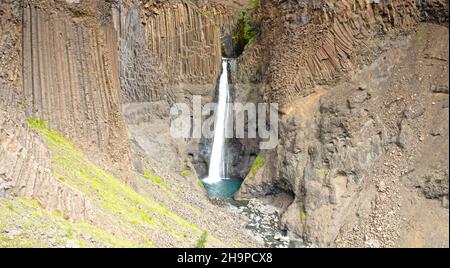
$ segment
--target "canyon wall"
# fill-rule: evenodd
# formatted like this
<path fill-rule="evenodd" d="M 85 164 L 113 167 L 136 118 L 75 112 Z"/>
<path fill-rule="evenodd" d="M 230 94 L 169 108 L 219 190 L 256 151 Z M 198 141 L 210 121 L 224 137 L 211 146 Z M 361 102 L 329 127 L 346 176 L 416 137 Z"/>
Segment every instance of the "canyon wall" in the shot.
<path fill-rule="evenodd" d="M 156 56 L 150 51 L 145 33 L 144 25 L 142 24 L 141 17 L 140 5 L 139 1 L 125 1 L 113 10 L 113 19 L 120 36 L 119 46 L 120 74 L 121 87 L 124 103 L 162 101 L 173 101 L 174 95 L 168 86 L 168 77 L 161 64 L 159 64 Z"/>
<path fill-rule="evenodd" d="M 254 172 L 250 172 L 236 197 L 245 199 L 256 197 L 280 208 L 283 224 L 293 237 L 297 235 L 315 246 L 393 246 L 401 240 L 403 226 L 399 217 L 411 220 L 415 217 L 391 208 L 410 196 L 411 188 L 404 189 L 402 185 L 406 183 L 402 174 L 409 168 L 388 156 L 399 154 L 397 147 L 401 145 L 407 135 L 409 147 L 419 147 L 417 137 L 426 141 L 422 130 L 437 127 L 409 119 L 402 122 L 403 110 L 416 111 L 418 102 L 425 107 L 431 105 L 424 101 L 434 97 L 433 103 L 445 102 L 446 96 L 433 95 L 429 90 L 430 84 L 437 83 L 448 87 L 448 77 L 445 73 L 448 55 L 430 65 L 440 65 L 427 71 L 434 74 L 435 80 L 412 67 L 393 68 L 423 61 L 422 51 L 449 51 L 444 44 L 448 34 L 443 34 L 443 42 L 425 41 L 429 37 L 445 31 L 445 26 L 436 32 L 432 27 L 417 33 L 419 41 L 411 39 L 424 15 L 432 22 L 448 22 L 448 1 L 275 1 L 263 0 L 252 14 L 252 22 L 261 30 L 256 42 L 239 58 L 235 75 L 236 85 L 255 101 L 255 95 L 266 102 L 277 102 L 280 106 L 279 144 L 276 150 L 259 152 L 263 165 L 254 164 Z M 445 205 L 430 205 L 436 213 L 448 214 L 445 204 L 448 193 L 442 185 L 443 194 L 437 199 Z M 389 110 L 387 103 L 400 99 L 405 106 L 396 112 Z M 414 155 L 409 149 L 400 149 L 404 161 Z M 407 77 L 408 69 L 423 81 L 419 87 L 413 77 Z M 398 174 L 380 167 L 384 164 L 397 166 Z M 427 117 L 447 108 L 428 108 Z M 438 161 L 438 168 L 444 174 L 448 173 L 448 166 Z M 435 224 L 445 239 L 442 219 Z M 438 152 L 444 159 L 448 159 L 448 152 L 444 149 Z M 415 131 L 407 132 L 406 122 L 415 127 Z M 439 176 L 438 181 L 446 181 L 445 176 Z M 385 187 L 396 189 L 386 193 Z M 429 202 L 419 198 L 418 204 Z M 387 175 L 378 174 L 383 169 Z M 442 118 L 443 123 L 449 118 Z"/>
<path fill-rule="evenodd" d="M 220 71 L 221 48 L 220 39 L 220 29 L 214 20 L 210 17 L 205 15 L 193 3 L 177 1 L 173 2 L 169 1 L 165 1 L 151 5 L 145 5 L 142 11 L 142 15 L 146 37 L 150 51 L 155 56 L 172 83 L 176 82 L 199 83 L 214 83 Z"/>
<path fill-rule="evenodd" d="M 2 55 L 0 85 L 1 83 L 0 97 L 2 107 L 1 140 L 2 149 L 0 157 L 2 182 L 1 195 L 22 196 L 37 200 L 45 209 L 52 210 L 66 211 L 70 219 L 85 219 L 89 209 L 89 201 L 79 192 L 75 191 L 57 179 L 51 169 L 51 159 L 47 148 L 37 135 L 33 133 L 27 125 L 26 120 L 42 120 L 48 126 L 71 140 L 85 152 L 98 164 L 106 167 L 113 172 L 123 175 L 123 180 L 128 181 L 127 173 L 131 167 L 126 131 L 122 115 L 122 100 L 119 82 L 118 37 L 111 23 L 111 6 L 105 2 L 87 1 L 77 7 L 61 2 L 56 5 L 43 1 L 2 1 L 1 46 Z"/>
<path fill-rule="evenodd" d="M 65 136 L 73 140 L 81 147 L 101 159 L 106 158 L 118 169 L 125 170 L 130 168 L 126 131 L 121 112 L 122 99 L 119 78 L 118 36 L 112 24 L 111 8 L 110 4 L 96 1 L 84 1 L 82 5 L 72 6 L 63 2 L 55 6 L 43 1 L 31 1 L 21 10 L 22 22 L 22 49 L 23 89 L 21 96 L 28 117 L 41 118 L 47 121 L 50 127 L 61 132 Z"/>
<path fill-rule="evenodd" d="M 45 209 L 67 211 L 72 219 L 84 219 L 87 203 L 82 194 L 75 192 L 57 180 L 51 172 L 49 153 L 41 141 L 24 125 L 26 119 L 44 120 L 49 127 L 58 131 L 73 141 L 101 165 L 108 166 L 109 170 L 123 174 L 131 169 L 126 132 L 121 110 L 122 99 L 119 85 L 118 66 L 117 35 L 111 25 L 110 6 L 105 3 L 90 1 L 78 7 L 72 7 L 63 2 L 56 6 L 43 1 L 9 2 L 1 2 L 2 13 L 1 46 L 2 55 L 0 83 L 2 87 L 0 94 L 3 107 L 2 116 L 2 149 L 1 161 L 4 191 L 9 194 L 37 199 Z"/>
<path fill-rule="evenodd" d="M 414 1 L 394 1 L 384 4 L 369 3 L 371 1 L 355 1 L 285 1 L 280 3 L 273 1 L 261 1 L 261 7 L 253 15 L 255 22 L 261 29 L 262 33 L 258 45 L 248 51 L 249 57 L 244 56 L 241 61 L 251 60 L 251 54 L 256 52 L 264 53 L 260 57 L 262 61 L 259 66 L 264 76 L 263 82 L 266 86 L 265 95 L 269 100 L 281 103 L 288 101 L 296 96 L 307 96 L 315 85 L 329 83 L 341 77 L 347 72 L 353 70 L 360 64 L 369 62 L 382 44 L 373 42 L 374 35 L 391 33 L 396 35 L 412 30 L 417 22 L 418 14 Z M 242 64 L 242 69 L 246 69 L 246 64 Z M 284 46 L 276 46 L 282 42 Z M 270 47 L 273 49 L 259 49 Z"/>

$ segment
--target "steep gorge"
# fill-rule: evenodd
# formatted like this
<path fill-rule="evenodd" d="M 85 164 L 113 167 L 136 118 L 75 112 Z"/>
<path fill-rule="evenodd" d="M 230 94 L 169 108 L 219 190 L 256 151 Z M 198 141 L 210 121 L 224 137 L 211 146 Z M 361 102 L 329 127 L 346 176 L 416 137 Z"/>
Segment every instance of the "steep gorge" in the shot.
<path fill-rule="evenodd" d="M 277 210 L 282 228 L 292 241 L 319 247 L 448 247 L 448 1 L 286 0 L 235 1 L 215 0 L 123 0 L 111 1 L 89 0 L 28 0 L 18 1 L 0 0 L 0 246 L 87 247 L 193 247 L 206 234 L 208 247 L 241 247 L 264 246 L 248 229 L 248 220 L 227 208 L 222 201 L 211 202 L 198 178 L 206 174 L 212 141 L 201 139 L 175 139 L 170 136 L 170 107 L 175 103 L 192 104 L 192 95 L 201 95 L 203 104 L 215 100 L 222 55 L 239 56 L 229 70 L 233 102 L 279 103 L 279 143 L 274 150 L 259 150 L 258 139 L 232 139 L 227 142 L 232 177 L 246 179 L 234 198 L 264 203 Z M 257 30 L 256 38 L 246 46 L 242 55 L 235 54 L 236 22 L 241 18 L 246 11 L 245 26 Z"/>
<path fill-rule="evenodd" d="M 447 143 L 446 138 L 426 134 L 427 130 L 442 127 L 444 134 L 448 129 L 448 116 L 440 115 L 448 96 L 433 94 L 430 88 L 438 84 L 448 88 L 448 30 L 447 26 L 422 25 L 423 20 L 448 22 L 448 1 L 348 1 L 262 1 L 252 15 L 253 23 L 259 27 L 261 33 L 256 43 L 238 59 L 235 86 L 255 101 L 278 102 L 280 106 L 280 140 L 276 150 L 262 151 L 258 157 L 265 160 L 263 166 L 257 165 L 258 169 L 247 176 L 237 198 L 242 199 L 257 198 L 278 207 L 285 227 L 293 238 L 297 236 L 316 246 L 392 247 L 397 246 L 445 246 L 448 235 L 446 230 L 448 169 L 448 151 L 442 147 L 435 151 L 443 161 L 430 162 L 433 167 L 422 167 L 421 173 L 433 173 L 431 169 L 438 169 L 440 175 L 422 175 L 437 181 L 441 195 L 435 203 L 416 197 L 410 180 L 423 180 L 407 174 L 416 168 L 405 163 L 426 153 L 426 141 Z M 414 199 L 415 206 L 425 207 L 442 218 L 431 223 L 442 238 L 433 241 L 434 234 L 415 234 L 422 237 L 413 244 L 403 244 L 406 229 L 412 230 L 417 216 L 405 213 L 410 205 L 405 205 L 408 199 Z M 426 121 L 417 121 L 425 109 Z M 441 118 L 440 124 L 430 118 Z M 438 43 L 434 36 L 442 36 Z M 439 57 L 428 54 L 438 52 Z"/>

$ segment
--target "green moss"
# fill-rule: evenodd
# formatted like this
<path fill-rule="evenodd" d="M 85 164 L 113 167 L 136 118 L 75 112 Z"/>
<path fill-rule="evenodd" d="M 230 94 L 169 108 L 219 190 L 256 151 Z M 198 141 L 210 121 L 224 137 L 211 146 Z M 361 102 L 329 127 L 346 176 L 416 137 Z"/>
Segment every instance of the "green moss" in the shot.
<path fill-rule="evenodd" d="M 246 9 L 249 10 L 254 10 L 259 4 L 259 0 L 251 0 L 249 4 L 247 5 Z"/>
<path fill-rule="evenodd" d="M 252 21 L 251 16 L 252 11 L 258 6 L 260 0 L 252 0 L 248 5 L 242 12 L 239 17 L 232 37 L 235 47 L 235 54 L 240 55 L 254 43 L 259 32 L 259 29 L 255 27 Z"/>
<path fill-rule="evenodd" d="M 203 232 L 197 241 L 195 247 L 198 248 L 205 248 L 207 241 L 208 233 L 205 231 L 203 231 Z"/>
<path fill-rule="evenodd" d="M 69 239 L 73 239 L 78 241 L 78 244 L 86 244 L 86 241 L 81 241 L 82 237 L 87 237 L 92 238 L 97 242 L 107 246 L 120 247 L 131 247 L 134 245 L 132 241 L 127 241 L 126 239 L 120 238 L 112 234 L 89 223 L 83 222 L 73 223 L 63 218 L 63 213 L 59 210 L 57 210 L 50 212 L 40 207 L 39 203 L 35 200 L 20 197 L 16 199 L 21 203 L 21 214 L 40 215 L 35 219 L 33 219 L 33 225 L 27 226 L 30 228 L 38 226 L 41 228 L 50 228 L 55 227 L 59 229 L 65 230 L 65 237 Z M 62 239 L 59 243 L 65 244 Z M 35 223 L 43 222 L 43 225 Z M 36 213 L 29 213 L 30 210 Z"/>
<path fill-rule="evenodd" d="M 68 229 L 65 234 L 65 237 L 69 239 L 73 239 L 74 237 L 74 233 L 72 229 Z"/>
<path fill-rule="evenodd" d="M 423 26 L 419 26 L 416 33 L 416 40 L 419 44 L 423 44 L 425 42 L 426 36 L 426 28 Z"/>
<path fill-rule="evenodd" d="M 201 189 L 204 189 L 204 185 L 202 181 L 200 180 L 199 179 L 197 183 L 198 185 Z"/>
<path fill-rule="evenodd" d="M 192 171 L 187 169 L 185 170 L 183 170 L 179 171 L 179 174 L 184 177 L 187 177 L 191 175 L 192 173 Z"/>
<path fill-rule="evenodd" d="M 99 244 L 104 246 L 119 247 L 127 247 L 136 246 L 135 241 L 128 241 L 105 231 L 91 224 L 83 222 L 77 223 L 70 222 L 61 217 L 61 213 L 48 211 L 40 207 L 37 201 L 28 199 L 21 197 L 17 197 L 12 200 L 5 201 L 0 199 L 0 218 L 2 222 L 0 230 L 5 230 L 10 226 L 21 226 L 21 233 L 15 237 L 10 238 L 0 235 L 0 247 L 46 247 L 50 246 L 39 236 L 40 233 L 55 234 L 53 240 L 51 236 L 45 239 L 51 239 L 58 246 L 65 246 L 69 239 L 77 241 L 79 246 L 85 246 L 93 239 Z M 7 209 L 7 202 L 14 202 L 16 210 L 12 211 Z M 64 232 L 64 236 L 58 235 Z"/>
<path fill-rule="evenodd" d="M 0 248 L 27 248 L 38 247 L 42 247 L 42 244 L 40 244 L 35 240 L 34 239 L 20 238 L 11 239 L 5 236 L 0 234 Z"/>
<path fill-rule="evenodd" d="M 226 50 L 224 44 L 221 44 L 221 53 L 222 57 L 226 57 L 227 55 L 226 54 Z"/>
<path fill-rule="evenodd" d="M 58 209 L 57 208 L 54 212 L 55 215 L 59 217 L 63 216 L 62 215 L 61 211 Z"/>
<path fill-rule="evenodd" d="M 145 170 L 147 171 L 144 171 L 144 177 L 151 180 L 154 183 L 158 185 L 167 190 L 169 190 L 169 188 L 165 182 L 164 181 L 164 180 L 158 177 L 149 171 Z"/>
<path fill-rule="evenodd" d="M 248 176 L 249 178 L 253 178 L 259 170 L 259 169 L 265 165 L 265 160 L 263 156 L 259 154 L 258 154 L 253 163 Z"/>
<path fill-rule="evenodd" d="M 301 202 L 299 202 L 298 205 L 300 213 L 300 219 L 303 225 L 304 224 L 305 224 L 307 217 L 306 211 L 303 203 Z"/>
<path fill-rule="evenodd" d="M 152 200 L 137 193 L 130 187 L 112 175 L 99 168 L 91 162 L 71 143 L 54 131 L 48 128 L 42 119 L 36 120 L 28 120 L 29 125 L 38 132 L 48 147 L 51 153 L 52 167 L 55 177 L 59 178 L 61 182 L 66 184 L 82 192 L 92 201 L 96 204 L 108 210 L 120 219 L 134 226 L 155 229 L 161 229 L 178 239 L 182 238 L 181 233 L 187 230 L 197 235 L 201 231 L 193 224 L 178 216 L 162 205 Z M 166 191 L 170 190 L 164 181 L 148 172 L 144 175 L 156 184 L 160 185 Z"/>
<path fill-rule="evenodd" d="M 43 128 L 47 129 L 46 124 L 45 126 L 45 122 L 42 118 L 30 119 L 32 118 L 28 119 L 27 118 L 27 122 L 31 127 L 36 128 Z"/>
<path fill-rule="evenodd" d="M 54 211 L 55 215 L 58 215 L 56 216 L 61 217 L 65 219 L 69 219 L 70 217 L 69 212 L 66 210 L 65 209 L 62 213 L 61 210 L 57 209 Z"/>
<path fill-rule="evenodd" d="M 14 209 L 14 205 L 10 202 L 8 200 L 8 202 L 7 206 L 9 210 L 13 211 Z"/>

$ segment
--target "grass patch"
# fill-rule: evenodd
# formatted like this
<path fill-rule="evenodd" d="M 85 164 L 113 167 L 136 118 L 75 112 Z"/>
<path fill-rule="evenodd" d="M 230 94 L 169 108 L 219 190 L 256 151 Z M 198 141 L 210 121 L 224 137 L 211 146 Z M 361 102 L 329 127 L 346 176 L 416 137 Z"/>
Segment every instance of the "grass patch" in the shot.
<path fill-rule="evenodd" d="M 304 205 L 302 202 L 299 202 L 298 205 L 300 213 L 300 219 L 303 225 L 304 224 L 306 223 L 307 215 Z"/>
<path fill-rule="evenodd" d="M 258 0 L 251 0 L 249 4 L 247 5 L 246 9 L 249 10 L 253 10 L 258 6 L 260 1 Z"/>
<path fill-rule="evenodd" d="M 183 170 L 179 171 L 179 174 L 184 177 L 187 177 L 191 175 L 192 173 L 192 171 L 187 169 L 185 170 Z"/>
<path fill-rule="evenodd" d="M 65 247 L 69 240 L 75 240 L 80 247 L 86 246 L 93 239 L 97 245 L 105 247 L 143 247 L 147 244 L 139 244 L 134 241 L 130 241 L 112 234 L 89 223 L 83 222 L 77 223 L 73 223 L 65 219 L 56 211 L 50 212 L 39 206 L 37 201 L 21 197 L 17 197 L 12 200 L 5 200 L 0 199 L 0 221 L 2 222 L 0 229 L 0 234 L 10 229 L 8 226 L 21 226 L 20 230 L 20 234 L 14 237 L 9 237 L 0 235 L 0 248 L 7 247 L 17 247 L 21 248 L 54 246 Z M 12 211 L 6 207 L 8 202 L 14 202 L 16 210 Z M 40 236 L 41 232 L 45 234 L 45 239 Z M 48 244 L 52 240 L 52 245 Z"/>
<path fill-rule="evenodd" d="M 199 179 L 197 182 L 197 184 L 201 189 L 205 189 L 203 182 Z"/>
<path fill-rule="evenodd" d="M 169 188 L 165 182 L 164 180 L 159 177 L 155 175 L 151 172 L 147 170 L 145 170 L 143 176 L 152 181 L 154 183 L 158 185 L 163 188 L 163 189 L 168 191 L 169 189 Z"/>
<path fill-rule="evenodd" d="M 206 246 L 208 234 L 206 231 L 203 231 L 203 232 L 197 241 L 195 247 L 198 248 L 205 248 Z"/>
<path fill-rule="evenodd" d="M 82 192 L 95 204 L 102 207 L 118 218 L 122 222 L 131 224 L 131 229 L 135 230 L 148 229 L 158 229 L 163 230 L 178 240 L 183 239 L 182 233 L 187 231 L 198 235 L 201 231 L 195 225 L 178 216 L 162 205 L 152 200 L 137 193 L 129 186 L 109 173 L 101 169 L 88 160 L 81 151 L 55 131 L 48 128 L 42 119 L 33 120 L 29 118 L 28 123 L 41 137 L 48 147 L 51 154 L 52 167 L 55 177 L 65 184 Z M 145 176 L 168 191 L 168 188 L 164 181 L 148 172 Z M 99 235 L 101 235 L 101 230 L 94 229 Z M 84 229 L 88 229 L 86 225 Z"/>
<path fill-rule="evenodd" d="M 12 211 L 14 210 L 14 205 L 10 202 L 8 200 L 7 207 L 8 209 Z"/>
<path fill-rule="evenodd" d="M 248 177 L 253 178 L 259 170 L 260 169 L 265 165 L 265 161 L 264 157 L 260 154 L 258 154 L 253 163 L 249 173 Z"/>

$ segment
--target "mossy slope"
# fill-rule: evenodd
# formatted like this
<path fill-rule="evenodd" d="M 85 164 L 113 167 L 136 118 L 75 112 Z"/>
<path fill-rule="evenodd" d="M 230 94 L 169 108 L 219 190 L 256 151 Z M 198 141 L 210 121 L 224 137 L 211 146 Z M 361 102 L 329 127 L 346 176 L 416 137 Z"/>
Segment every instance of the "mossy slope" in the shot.
<path fill-rule="evenodd" d="M 47 146 L 51 155 L 52 168 L 54 175 L 61 182 L 82 193 L 107 217 L 111 217 L 110 222 L 116 226 L 111 232 L 115 234 L 111 237 L 120 237 L 121 233 L 124 237 L 123 242 L 119 239 L 107 241 L 108 231 L 102 231 L 106 246 L 133 246 L 152 245 L 151 238 L 156 237 L 155 246 L 177 245 L 182 246 L 195 246 L 195 242 L 201 235 L 203 231 L 192 223 L 178 216 L 166 207 L 146 196 L 142 196 L 129 186 L 111 174 L 103 170 L 88 160 L 86 156 L 70 142 L 46 126 L 42 119 L 33 120 L 29 119 L 28 123 L 40 136 Z M 165 192 L 169 190 L 168 186 L 160 179 L 152 175 L 152 181 L 164 188 Z M 59 222 L 68 223 L 60 213 L 53 213 L 58 219 L 51 222 Z M 83 225 L 77 224 L 70 227 L 76 231 L 80 229 Z M 40 214 L 46 215 L 41 208 Z M 86 228 L 84 229 L 97 230 L 94 228 Z"/>

